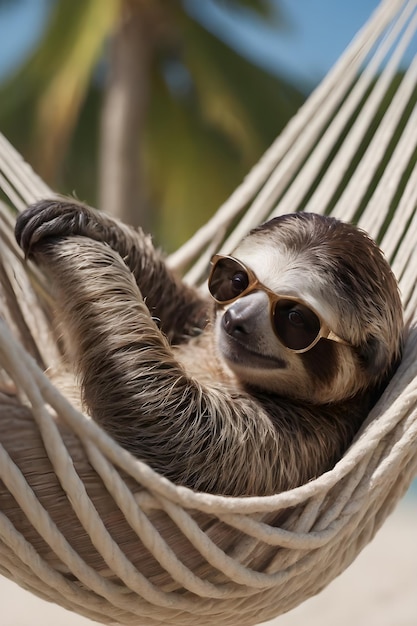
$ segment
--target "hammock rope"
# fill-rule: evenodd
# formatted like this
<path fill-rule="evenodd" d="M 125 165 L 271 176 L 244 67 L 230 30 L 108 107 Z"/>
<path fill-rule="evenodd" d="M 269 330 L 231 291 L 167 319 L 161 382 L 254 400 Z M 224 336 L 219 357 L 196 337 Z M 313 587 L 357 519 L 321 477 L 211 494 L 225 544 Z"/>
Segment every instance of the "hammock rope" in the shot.
<path fill-rule="evenodd" d="M 295 185 L 305 193 L 309 186 L 304 176 L 304 164 L 312 149 L 317 149 L 325 142 L 333 142 L 327 148 L 327 153 L 339 138 L 342 130 L 374 80 L 377 85 L 382 78 L 379 73 L 398 38 L 404 37 L 403 29 L 415 12 L 415 0 L 407 1 L 402 0 L 392 2 L 384 0 L 371 19 L 358 34 L 339 61 L 310 97 L 240 186 L 217 212 L 214 217 L 171 257 L 172 266 L 178 268 L 184 267 L 191 260 L 199 256 L 195 268 L 185 277 L 192 283 L 197 282 L 204 273 L 211 254 L 210 243 L 218 240 L 219 233 L 225 233 L 229 224 L 245 210 L 238 224 L 222 247 L 226 250 L 232 249 L 251 228 L 268 218 L 278 199 L 292 181 L 291 188 Z M 330 120 L 341 120 L 340 125 L 333 128 L 335 133 L 325 132 Z M 314 212 L 324 212 L 326 205 L 320 201 L 314 208 Z M 336 186 L 332 178 L 326 188 L 334 192 Z M 293 211 L 298 207 L 290 203 L 282 212 Z M 314 164 L 316 158 L 316 154 L 310 156 L 310 162 Z M 209 249 L 205 255 L 201 253 L 207 245 Z M 350 95 L 353 89 L 357 95 L 357 99 Z M 345 151 L 345 139 L 343 143 L 342 159 Z M 247 208 L 248 203 L 254 199 L 252 205 Z M 374 49 L 374 55 L 368 58 Z M 400 61 L 398 53 L 396 63 Z M 365 68 L 366 74 L 360 73 Z"/>
<path fill-rule="evenodd" d="M 0 381 L 0 572 L 39 596 L 99 622 L 154 626 L 195 624 L 250 625 L 278 616 L 322 589 L 355 559 L 405 492 L 417 471 L 417 339 L 416 318 L 417 226 L 416 106 L 417 58 L 402 71 L 403 55 L 409 50 L 417 25 L 417 0 L 384 0 L 330 73 L 228 201 L 200 231 L 168 260 L 174 268 L 194 263 L 186 279 L 197 285 L 203 278 L 209 256 L 220 248 L 228 252 L 253 225 L 289 210 L 306 209 L 354 220 L 379 240 L 399 280 L 410 329 L 401 366 L 347 453 L 331 471 L 294 490 L 268 497 L 230 498 L 195 492 L 173 484 L 119 447 L 96 423 L 86 418 L 62 395 L 43 371 L 60 357 L 49 323 L 48 289 L 37 270 L 26 265 L 13 237 L 13 221 L 9 208 L 0 202 L 0 304 L 6 312 L 0 322 L 0 363 L 5 372 Z M 36 199 L 54 196 L 52 192 L 0 134 L 0 185 L 11 206 L 20 211 Z M 18 396 L 6 391 L 16 385 Z"/>

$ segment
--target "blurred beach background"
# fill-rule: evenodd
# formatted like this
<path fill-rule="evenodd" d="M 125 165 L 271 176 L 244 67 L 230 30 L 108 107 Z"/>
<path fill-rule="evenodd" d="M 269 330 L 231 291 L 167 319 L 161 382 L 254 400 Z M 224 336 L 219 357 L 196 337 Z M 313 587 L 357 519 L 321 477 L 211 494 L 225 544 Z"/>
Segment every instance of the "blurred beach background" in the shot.
<path fill-rule="evenodd" d="M 170 252 L 187 239 L 227 198 L 327 72 L 378 5 L 378 0 L 239 0 L 224 2 L 220 0 L 171 0 L 170 4 L 130 2 L 130 19 L 122 21 L 123 0 L 0 0 L 0 129 L 52 188 L 115 213 L 123 206 L 122 219 L 141 224 L 153 232 L 155 241 Z M 283 626 L 348 626 L 417 626 L 417 490 L 414 483 L 406 497 L 355 563 L 323 592 L 286 615 L 267 623 Z M 1 626 L 86 626 L 92 622 L 34 597 L 7 580 L 0 577 L 0 596 L 2 603 Z M 113 115 L 114 77 L 123 54 L 136 55 L 140 62 L 126 71 L 123 86 L 130 106 L 124 112 L 133 132 L 114 136 L 109 121 Z M 129 167 L 117 160 L 123 148 L 129 156 Z M 408 52 L 408 61 L 417 53 L 415 44 Z M 128 46 L 120 54 L 121 41 Z"/>
<path fill-rule="evenodd" d="M 77 3 L 70 0 L 0 0 L 0 129 L 52 188 L 76 197 L 153 232 L 154 240 L 170 253 L 193 234 L 231 194 L 346 48 L 354 36 L 376 9 L 379 0 L 353 0 L 347 3 L 328 0 L 183 0 L 143 2 L 136 0 L 86 0 Z M 403 61 L 407 64 L 416 52 L 414 41 Z"/>

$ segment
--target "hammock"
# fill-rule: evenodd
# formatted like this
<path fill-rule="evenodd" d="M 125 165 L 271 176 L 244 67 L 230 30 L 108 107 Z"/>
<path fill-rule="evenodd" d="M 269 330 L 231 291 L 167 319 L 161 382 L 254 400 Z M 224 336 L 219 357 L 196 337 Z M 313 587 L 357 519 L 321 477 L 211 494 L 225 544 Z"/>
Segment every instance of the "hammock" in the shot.
<path fill-rule="evenodd" d="M 380 242 L 400 282 L 409 329 L 403 360 L 396 374 L 348 451 L 332 470 L 294 490 L 268 497 L 232 498 L 194 492 L 171 483 L 116 445 L 110 437 L 73 407 L 42 372 L 59 356 L 51 330 L 47 288 L 40 275 L 24 263 L 13 237 L 13 220 L 6 204 L 1 204 L 0 271 L 2 317 L 0 321 L 0 362 L 3 368 L 0 402 L 0 572 L 37 595 L 101 623 L 161 625 L 249 625 L 273 618 L 318 592 L 347 567 L 370 540 L 407 489 L 417 471 L 417 334 L 416 330 L 417 210 L 417 117 L 416 96 L 417 58 L 402 72 L 401 60 L 409 48 L 417 25 L 417 0 L 384 0 L 335 67 L 225 205 L 191 240 L 168 259 L 172 267 L 192 266 L 185 279 L 194 285 L 203 278 L 210 256 L 219 249 L 229 251 L 251 227 L 273 215 L 301 209 L 332 214 L 358 223 Z M 19 210 L 35 200 L 53 194 L 0 135 L 0 184 L 11 206 Z M 15 385 L 19 396 L 6 392 Z"/>

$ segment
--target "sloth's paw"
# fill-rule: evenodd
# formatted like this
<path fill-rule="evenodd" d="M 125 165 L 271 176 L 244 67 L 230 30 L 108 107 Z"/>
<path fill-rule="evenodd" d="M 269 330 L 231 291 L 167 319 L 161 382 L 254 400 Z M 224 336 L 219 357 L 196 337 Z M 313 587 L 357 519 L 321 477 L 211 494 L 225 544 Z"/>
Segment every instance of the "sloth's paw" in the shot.
<path fill-rule="evenodd" d="M 38 251 L 40 246 L 48 240 L 48 244 L 67 236 L 78 235 L 88 236 L 92 226 L 92 211 L 87 207 L 67 201 L 58 199 L 41 200 L 32 205 L 18 216 L 15 228 L 15 237 L 27 258 Z"/>

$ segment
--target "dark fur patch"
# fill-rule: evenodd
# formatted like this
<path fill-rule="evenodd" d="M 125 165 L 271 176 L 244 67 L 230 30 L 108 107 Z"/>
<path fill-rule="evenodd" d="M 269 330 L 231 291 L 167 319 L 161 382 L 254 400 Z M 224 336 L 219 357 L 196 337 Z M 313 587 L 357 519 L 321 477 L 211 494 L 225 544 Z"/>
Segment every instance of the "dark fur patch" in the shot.
<path fill-rule="evenodd" d="M 337 356 L 337 348 L 334 342 L 323 339 L 322 338 L 312 349 L 300 354 L 303 364 L 313 383 L 316 381 L 327 385 L 331 383 L 337 372 L 337 365 L 338 361 Z"/>

